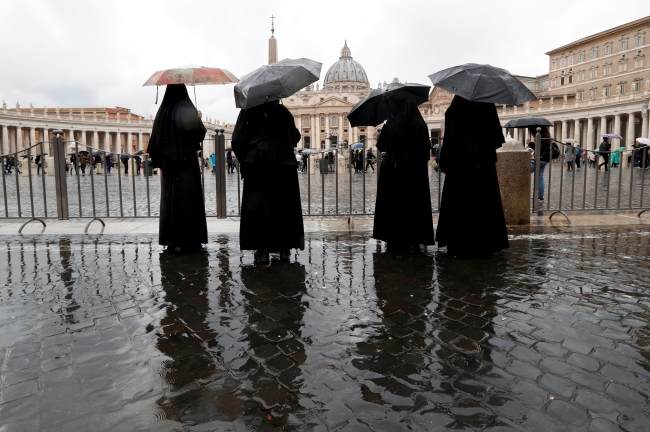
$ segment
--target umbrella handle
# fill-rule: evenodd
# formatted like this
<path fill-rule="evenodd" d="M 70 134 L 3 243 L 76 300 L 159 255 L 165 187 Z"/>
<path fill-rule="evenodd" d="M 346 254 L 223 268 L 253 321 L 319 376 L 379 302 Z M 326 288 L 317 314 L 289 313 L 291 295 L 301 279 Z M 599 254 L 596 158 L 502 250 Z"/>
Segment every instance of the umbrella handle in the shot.
<path fill-rule="evenodd" d="M 157 84 L 156 89 L 156 99 L 155 104 L 159 103 L 158 102 L 158 87 L 159 87 Z"/>

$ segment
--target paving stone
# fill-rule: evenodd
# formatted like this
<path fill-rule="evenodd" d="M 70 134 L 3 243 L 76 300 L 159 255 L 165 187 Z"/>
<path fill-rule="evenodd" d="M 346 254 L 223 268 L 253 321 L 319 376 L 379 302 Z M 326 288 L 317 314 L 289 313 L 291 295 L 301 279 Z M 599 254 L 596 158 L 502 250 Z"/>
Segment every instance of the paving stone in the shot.
<path fill-rule="evenodd" d="M 506 369 L 506 371 L 514 375 L 534 381 L 542 374 L 541 370 L 536 367 L 530 365 L 514 359 Z"/>
<path fill-rule="evenodd" d="M 619 407 L 617 403 L 610 399 L 592 391 L 580 389 L 578 390 L 575 398 L 575 402 L 593 412 L 598 413 L 612 413 L 618 411 Z"/>
<path fill-rule="evenodd" d="M 555 399 L 547 406 L 546 410 L 547 414 L 566 425 L 567 424 L 575 426 L 579 428 L 584 428 L 589 424 L 590 420 L 586 410 L 577 407 L 567 402 L 561 400 Z"/>
<path fill-rule="evenodd" d="M 621 402 L 624 406 L 628 406 L 632 407 L 641 408 L 645 407 L 648 402 L 646 398 L 637 392 L 624 386 L 620 385 L 616 383 L 610 383 L 607 387 L 605 393 L 612 398 Z"/>
<path fill-rule="evenodd" d="M 567 363 L 577 366 L 588 371 L 595 372 L 601 367 L 599 361 L 591 356 L 587 356 L 582 354 L 577 353 L 573 353 L 566 359 Z"/>
<path fill-rule="evenodd" d="M 540 379 L 538 383 L 540 387 L 546 390 L 553 396 L 558 397 L 562 397 L 567 399 L 571 398 L 571 397 L 576 389 L 576 386 L 569 381 L 551 374 L 547 373 Z"/>
<path fill-rule="evenodd" d="M 542 357 L 541 355 L 529 349 L 518 346 L 511 350 L 509 354 L 513 357 L 533 365 L 538 365 Z"/>

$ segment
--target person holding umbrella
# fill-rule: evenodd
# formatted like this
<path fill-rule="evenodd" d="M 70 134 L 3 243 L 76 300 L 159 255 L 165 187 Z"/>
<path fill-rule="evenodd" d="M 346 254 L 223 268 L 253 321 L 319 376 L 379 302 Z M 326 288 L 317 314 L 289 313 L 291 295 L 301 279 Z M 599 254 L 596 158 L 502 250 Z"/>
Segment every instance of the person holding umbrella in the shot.
<path fill-rule="evenodd" d="M 206 131 L 196 108 L 190 99 L 185 84 L 170 84 L 167 88 L 160 107 L 156 115 L 147 151 L 151 158 L 151 166 L 162 169 L 159 229 L 159 244 L 166 245 L 169 252 L 184 253 L 200 250 L 202 243 L 207 243 L 207 226 L 204 202 L 202 192 L 200 172 L 196 168 L 197 154 L 200 150 Z"/>
<path fill-rule="evenodd" d="M 286 59 L 269 65 L 265 65 L 246 75 L 234 88 L 237 108 L 241 108 L 232 136 L 232 148 L 239 162 L 240 174 L 243 181 L 240 227 L 240 250 L 255 250 L 254 258 L 257 263 L 264 264 L 269 263 L 269 253 L 280 252 L 280 261 L 289 261 L 291 248 L 304 249 L 304 230 L 296 161 L 294 150 L 301 137 L 291 112 L 278 101 L 291 95 L 319 79 L 322 64 L 309 59 Z"/>
<path fill-rule="evenodd" d="M 605 165 L 605 172 L 609 171 L 609 168 L 611 144 L 609 142 L 609 138 L 603 135 L 603 140 L 600 145 L 598 151 L 599 149 L 599 155 L 603 158 L 603 162 L 599 164 L 597 168 L 600 169 L 601 166 Z"/>
<path fill-rule="evenodd" d="M 505 142 L 495 103 L 514 105 L 520 105 L 535 98 L 532 92 L 506 70 L 487 65 L 466 64 L 438 72 L 430 76 L 433 85 L 452 92 L 455 96 L 445 114 L 445 134 L 440 156 L 440 168 L 446 175 L 442 195 L 436 238 L 439 247 L 447 246 L 448 255 L 468 257 L 486 255 L 509 247 L 508 236 L 496 168 L 497 157 L 496 150 Z M 466 164 L 470 165 L 471 169 L 466 169 Z"/>
<path fill-rule="evenodd" d="M 373 238 L 387 242 L 387 247 L 394 250 L 419 250 L 420 245 L 433 245 L 435 241 L 427 165 L 430 152 L 430 145 L 427 126 L 413 98 L 405 98 L 399 103 L 396 114 L 385 123 L 377 142 L 377 150 L 386 154 L 381 161 L 381 167 L 379 171 L 373 233 Z"/>

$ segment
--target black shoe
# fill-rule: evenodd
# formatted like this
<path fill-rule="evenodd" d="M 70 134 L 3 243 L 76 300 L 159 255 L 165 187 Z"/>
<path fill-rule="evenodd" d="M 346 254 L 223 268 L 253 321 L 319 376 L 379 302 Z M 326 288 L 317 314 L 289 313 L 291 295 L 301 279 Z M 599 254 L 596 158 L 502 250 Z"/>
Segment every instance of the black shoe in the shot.
<path fill-rule="evenodd" d="M 256 263 L 263 264 L 268 264 L 269 262 L 269 252 L 257 251 L 254 254 L 254 259 Z"/>
<path fill-rule="evenodd" d="M 280 251 L 280 261 L 283 262 L 288 262 L 290 258 L 290 251 L 288 250 L 284 251 Z"/>
<path fill-rule="evenodd" d="M 537 199 L 539 200 L 537 201 L 544 201 L 544 198 L 542 197 Z"/>

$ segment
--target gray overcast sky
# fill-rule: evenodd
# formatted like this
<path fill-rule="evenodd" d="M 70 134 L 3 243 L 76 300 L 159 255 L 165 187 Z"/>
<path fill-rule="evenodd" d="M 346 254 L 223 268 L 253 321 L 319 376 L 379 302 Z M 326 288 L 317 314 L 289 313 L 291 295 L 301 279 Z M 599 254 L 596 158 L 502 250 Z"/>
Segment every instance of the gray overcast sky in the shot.
<path fill-rule="evenodd" d="M 591 34 L 649 15 L 649 0 L 628 0 L 623 4 L 600 0 L 518 0 L 390 1 L 330 0 L 325 2 L 273 0 L 215 1 L 185 0 L 1 0 L 0 5 L 3 39 L 0 72 L 0 97 L 12 108 L 18 100 L 22 107 L 56 107 L 123 106 L 146 116 L 156 114 L 155 87 L 141 87 L 142 83 L 155 71 L 191 63 L 226 68 L 239 77 L 266 63 L 271 13 L 277 17 L 275 26 L 280 58 L 308 57 L 323 63 L 321 78 L 338 58 L 345 38 L 354 58 L 365 68 L 373 88 L 378 82 L 398 77 L 402 81 L 431 84 L 426 76 L 441 69 L 466 62 L 489 63 L 522 75 L 540 75 L 548 72 L 547 51 Z M 205 115 L 234 123 L 237 115 L 231 86 L 197 86 L 198 105 Z"/>

